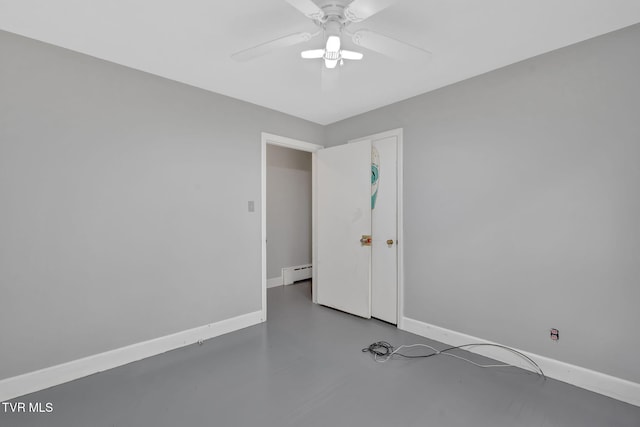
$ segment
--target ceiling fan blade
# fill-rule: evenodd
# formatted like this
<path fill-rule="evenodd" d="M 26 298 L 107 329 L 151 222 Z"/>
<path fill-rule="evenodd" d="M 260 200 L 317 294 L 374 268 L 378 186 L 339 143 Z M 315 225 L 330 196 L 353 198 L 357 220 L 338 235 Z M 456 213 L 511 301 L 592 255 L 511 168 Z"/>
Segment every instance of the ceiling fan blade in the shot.
<path fill-rule="evenodd" d="M 359 30 L 352 34 L 353 42 L 357 45 L 388 56 L 396 59 L 405 60 L 410 60 L 416 58 L 430 58 L 431 52 L 384 35 L 375 32 L 370 30 Z"/>
<path fill-rule="evenodd" d="M 311 0 L 286 0 L 290 5 L 297 9 L 306 16 L 311 19 L 318 20 L 322 19 L 325 15 L 324 11 L 317 5 Z"/>
<path fill-rule="evenodd" d="M 312 50 L 308 50 L 301 52 L 301 57 L 305 59 L 318 59 L 323 57 L 325 53 L 325 49 L 314 49 Z"/>
<path fill-rule="evenodd" d="M 345 17 L 352 22 L 360 22 L 398 2 L 398 0 L 354 0 L 344 11 Z"/>
<path fill-rule="evenodd" d="M 348 60 L 360 60 L 363 58 L 363 54 L 359 52 L 357 52 L 346 50 L 341 50 L 341 57 Z"/>
<path fill-rule="evenodd" d="M 231 55 L 231 58 L 239 62 L 244 62 L 269 53 L 274 50 L 295 45 L 309 40 L 316 35 L 306 32 L 301 32 L 292 34 L 270 41 L 258 45 L 235 53 Z"/>

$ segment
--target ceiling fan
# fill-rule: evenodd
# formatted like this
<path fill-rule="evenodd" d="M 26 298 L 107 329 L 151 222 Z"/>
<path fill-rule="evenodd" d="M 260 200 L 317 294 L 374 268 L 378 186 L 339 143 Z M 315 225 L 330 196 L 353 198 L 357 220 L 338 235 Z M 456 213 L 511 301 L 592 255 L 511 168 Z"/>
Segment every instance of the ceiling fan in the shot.
<path fill-rule="evenodd" d="M 315 33 L 301 32 L 287 35 L 235 53 L 231 56 L 234 60 L 242 62 L 267 54 L 277 49 L 291 46 L 305 42 L 323 34 L 325 39 L 325 48 L 306 50 L 300 53 L 303 59 L 323 59 L 325 68 L 332 69 L 339 65 L 343 65 L 344 60 L 359 60 L 363 58 L 363 53 L 342 49 L 341 37 L 343 34 L 351 38 L 354 44 L 369 50 L 397 59 L 410 59 L 418 55 L 427 56 L 431 53 L 423 49 L 367 29 L 360 29 L 353 32 L 348 31 L 348 26 L 353 23 L 359 23 L 397 2 L 399 0 L 319 0 L 315 2 L 311 0 L 284 0 L 313 21 L 319 28 Z"/>

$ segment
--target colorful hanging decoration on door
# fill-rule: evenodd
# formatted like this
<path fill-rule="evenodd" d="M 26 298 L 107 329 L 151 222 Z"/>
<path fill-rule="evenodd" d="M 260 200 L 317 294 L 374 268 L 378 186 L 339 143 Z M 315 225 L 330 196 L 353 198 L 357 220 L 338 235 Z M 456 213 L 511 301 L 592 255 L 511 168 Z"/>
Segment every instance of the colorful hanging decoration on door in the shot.
<path fill-rule="evenodd" d="M 372 147 L 372 151 L 371 178 L 371 209 L 373 210 L 375 207 L 378 192 L 379 172 L 380 174 L 379 163 L 379 155 L 378 150 L 374 147 Z"/>

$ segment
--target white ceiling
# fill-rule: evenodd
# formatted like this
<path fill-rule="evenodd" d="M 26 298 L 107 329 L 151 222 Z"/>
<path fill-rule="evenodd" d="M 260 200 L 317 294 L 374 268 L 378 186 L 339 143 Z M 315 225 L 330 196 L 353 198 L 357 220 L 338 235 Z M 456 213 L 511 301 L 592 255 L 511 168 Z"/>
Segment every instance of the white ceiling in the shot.
<path fill-rule="evenodd" d="M 242 64 L 229 59 L 231 53 L 290 33 L 316 30 L 315 25 L 283 0 L 0 0 L 0 29 L 12 32 L 280 111 L 321 124 L 327 124 L 404 99 L 549 51 L 640 22 L 640 0 L 403 0 L 360 24 L 353 24 L 349 29 L 368 28 L 434 52 L 430 61 L 399 62 L 346 43 L 348 48 L 365 52 L 364 61 L 347 63 L 339 71 L 339 78 L 331 89 L 321 88 L 321 61 L 301 60 L 299 54 L 300 50 L 322 47 L 322 39 L 316 39 Z"/>

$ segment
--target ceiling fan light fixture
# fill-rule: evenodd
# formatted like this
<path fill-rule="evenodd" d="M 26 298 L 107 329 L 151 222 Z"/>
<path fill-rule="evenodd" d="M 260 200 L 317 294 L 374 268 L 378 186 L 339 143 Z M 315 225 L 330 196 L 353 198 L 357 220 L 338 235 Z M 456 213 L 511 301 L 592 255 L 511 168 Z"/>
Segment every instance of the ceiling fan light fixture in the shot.
<path fill-rule="evenodd" d="M 336 67 L 338 63 L 338 59 L 326 59 L 325 57 L 325 67 L 329 69 L 333 69 Z"/>
<path fill-rule="evenodd" d="M 342 58 L 350 60 L 360 60 L 363 58 L 363 54 L 359 52 L 357 52 L 346 50 L 341 50 L 340 53 L 341 58 Z"/>
<path fill-rule="evenodd" d="M 316 59 L 323 58 L 325 52 L 324 49 L 314 49 L 312 50 L 308 50 L 301 52 L 301 57 L 305 59 Z"/>
<path fill-rule="evenodd" d="M 327 39 L 326 47 L 326 51 L 329 52 L 339 52 L 341 43 L 340 38 L 339 36 L 329 36 Z"/>

